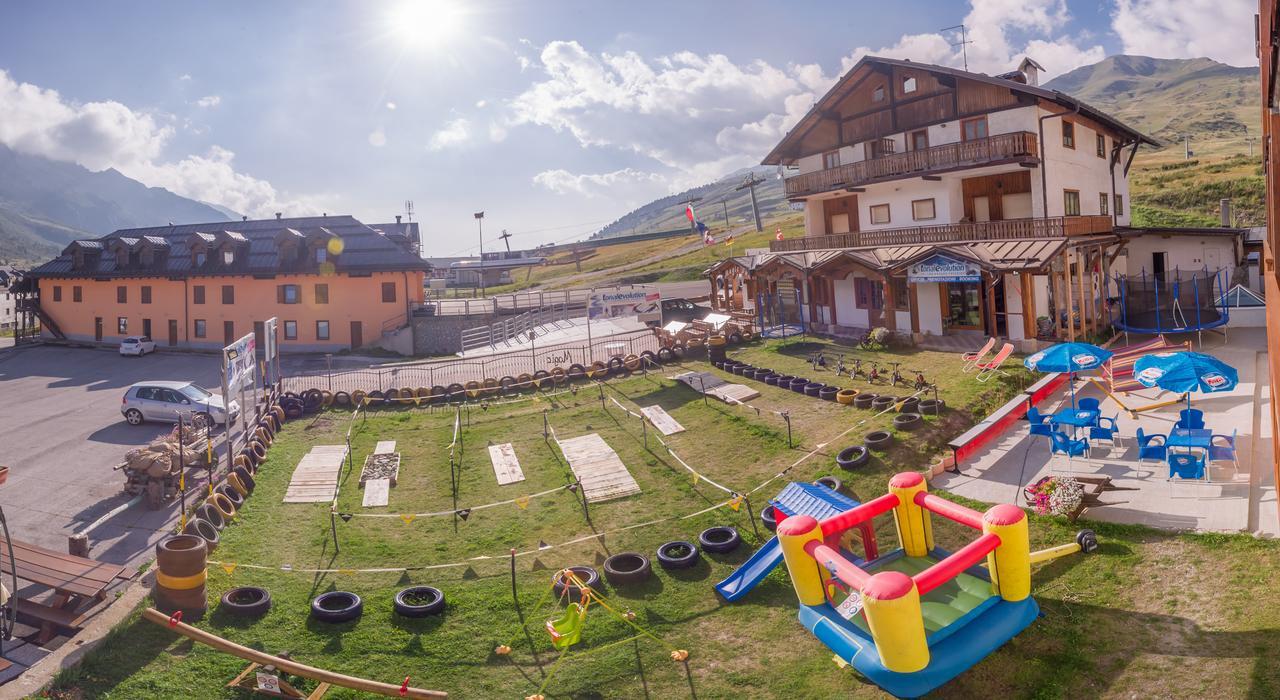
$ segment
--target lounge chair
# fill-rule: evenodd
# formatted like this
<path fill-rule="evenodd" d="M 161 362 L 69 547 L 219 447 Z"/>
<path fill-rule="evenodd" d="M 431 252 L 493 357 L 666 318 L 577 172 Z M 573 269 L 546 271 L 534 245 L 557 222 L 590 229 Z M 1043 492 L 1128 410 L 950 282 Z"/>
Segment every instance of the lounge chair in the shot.
<path fill-rule="evenodd" d="M 1140 426 L 1135 434 L 1139 449 L 1138 459 L 1140 463 L 1146 459 L 1151 459 L 1161 461 L 1165 460 L 1167 453 L 1166 436 L 1159 434 L 1146 435 Z M 1158 443 L 1153 442 L 1158 439 Z"/>
<path fill-rule="evenodd" d="M 1205 456 L 1200 453 L 1181 452 L 1168 454 L 1166 459 L 1169 467 L 1169 479 L 1172 480 L 1175 476 L 1184 480 L 1203 480 L 1205 475 Z"/>
<path fill-rule="evenodd" d="M 996 374 L 1008 374 L 999 368 L 1007 358 L 1012 354 L 1014 347 L 1011 343 L 1005 343 L 997 353 L 990 361 L 984 362 L 978 361 L 975 365 L 979 371 L 975 379 L 980 383 L 984 383 Z"/>
<path fill-rule="evenodd" d="M 962 354 L 962 362 L 963 360 L 962 372 L 967 372 L 975 368 L 976 364 L 991 351 L 996 342 L 996 337 L 991 337 L 981 349 L 975 352 L 967 352 Z"/>

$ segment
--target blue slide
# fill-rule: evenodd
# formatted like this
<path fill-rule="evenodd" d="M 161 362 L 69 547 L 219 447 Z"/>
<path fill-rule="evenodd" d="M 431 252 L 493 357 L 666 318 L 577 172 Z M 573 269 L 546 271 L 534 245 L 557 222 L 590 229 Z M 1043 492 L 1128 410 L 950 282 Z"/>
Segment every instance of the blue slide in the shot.
<path fill-rule="evenodd" d="M 777 537 L 771 538 L 740 567 L 724 580 L 714 586 L 716 590 L 724 599 L 731 602 L 737 600 L 745 595 L 782 562 L 783 556 Z"/>

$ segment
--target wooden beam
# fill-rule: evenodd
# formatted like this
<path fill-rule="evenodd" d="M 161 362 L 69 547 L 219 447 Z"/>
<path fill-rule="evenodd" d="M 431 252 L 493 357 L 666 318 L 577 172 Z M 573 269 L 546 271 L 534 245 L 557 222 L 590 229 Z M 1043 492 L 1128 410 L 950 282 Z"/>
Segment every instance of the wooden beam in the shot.
<path fill-rule="evenodd" d="M 1022 307 L 1024 326 L 1024 336 L 1028 339 L 1034 339 L 1036 335 L 1034 293 L 1034 278 L 1032 273 L 1027 271 L 1018 272 L 1022 299 Z"/>
<path fill-rule="evenodd" d="M 882 288 L 882 295 L 883 299 L 882 312 L 884 316 L 883 323 L 885 328 L 891 331 L 896 330 L 896 310 L 894 304 L 890 279 L 886 276 L 881 280 Z"/>
<path fill-rule="evenodd" d="M 913 333 L 920 333 L 920 326 L 918 312 L 918 302 L 917 285 L 909 282 L 909 294 L 911 325 L 911 329 Z"/>

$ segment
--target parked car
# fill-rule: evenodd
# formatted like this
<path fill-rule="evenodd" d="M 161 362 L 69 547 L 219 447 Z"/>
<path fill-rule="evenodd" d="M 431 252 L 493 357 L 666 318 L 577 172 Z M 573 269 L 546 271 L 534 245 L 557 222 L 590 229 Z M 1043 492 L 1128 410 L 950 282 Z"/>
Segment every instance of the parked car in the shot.
<path fill-rule="evenodd" d="M 689 322 L 696 319 L 701 319 L 713 311 L 708 307 L 700 306 L 684 298 L 662 299 L 662 323 L 664 324 L 676 321 Z"/>
<path fill-rule="evenodd" d="M 156 345 L 154 341 L 148 336 L 129 336 L 122 340 L 119 350 L 120 354 L 126 356 L 141 356 L 155 351 Z"/>
<path fill-rule="evenodd" d="M 240 410 L 238 403 L 232 399 L 228 410 L 222 398 L 191 382 L 173 381 L 145 381 L 136 383 L 129 387 L 122 399 L 121 413 L 129 424 L 138 425 L 146 421 L 177 422 L 179 415 L 196 419 L 210 420 L 217 424 L 226 424 L 229 416 L 232 421 L 237 418 Z"/>

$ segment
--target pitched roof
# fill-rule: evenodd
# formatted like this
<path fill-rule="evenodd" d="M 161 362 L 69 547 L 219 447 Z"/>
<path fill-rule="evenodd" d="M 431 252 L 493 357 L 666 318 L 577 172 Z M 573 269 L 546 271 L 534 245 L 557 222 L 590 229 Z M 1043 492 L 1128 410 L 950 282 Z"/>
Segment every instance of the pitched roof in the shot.
<path fill-rule="evenodd" d="M 291 230 L 298 235 L 309 233 L 323 238 L 332 236 L 342 239 L 342 253 L 328 258 L 338 272 L 361 272 L 430 269 L 430 265 L 402 243 L 349 216 L 323 216 L 175 225 L 119 230 L 97 239 L 72 242 L 62 254 L 32 270 L 31 277 L 102 277 L 125 276 L 140 277 L 241 274 L 306 273 L 316 271 L 317 262 L 307 256 L 281 260 L 276 236 Z M 133 265 L 118 270 L 114 255 L 92 256 L 83 269 L 75 269 L 72 251 L 75 247 L 99 251 L 116 240 L 131 247 L 145 240 L 153 245 L 167 247 L 169 254 L 158 257 L 151 265 Z M 193 267 L 191 245 L 197 241 L 213 244 L 227 241 L 241 251 L 229 267 L 212 260 L 204 268 Z"/>

